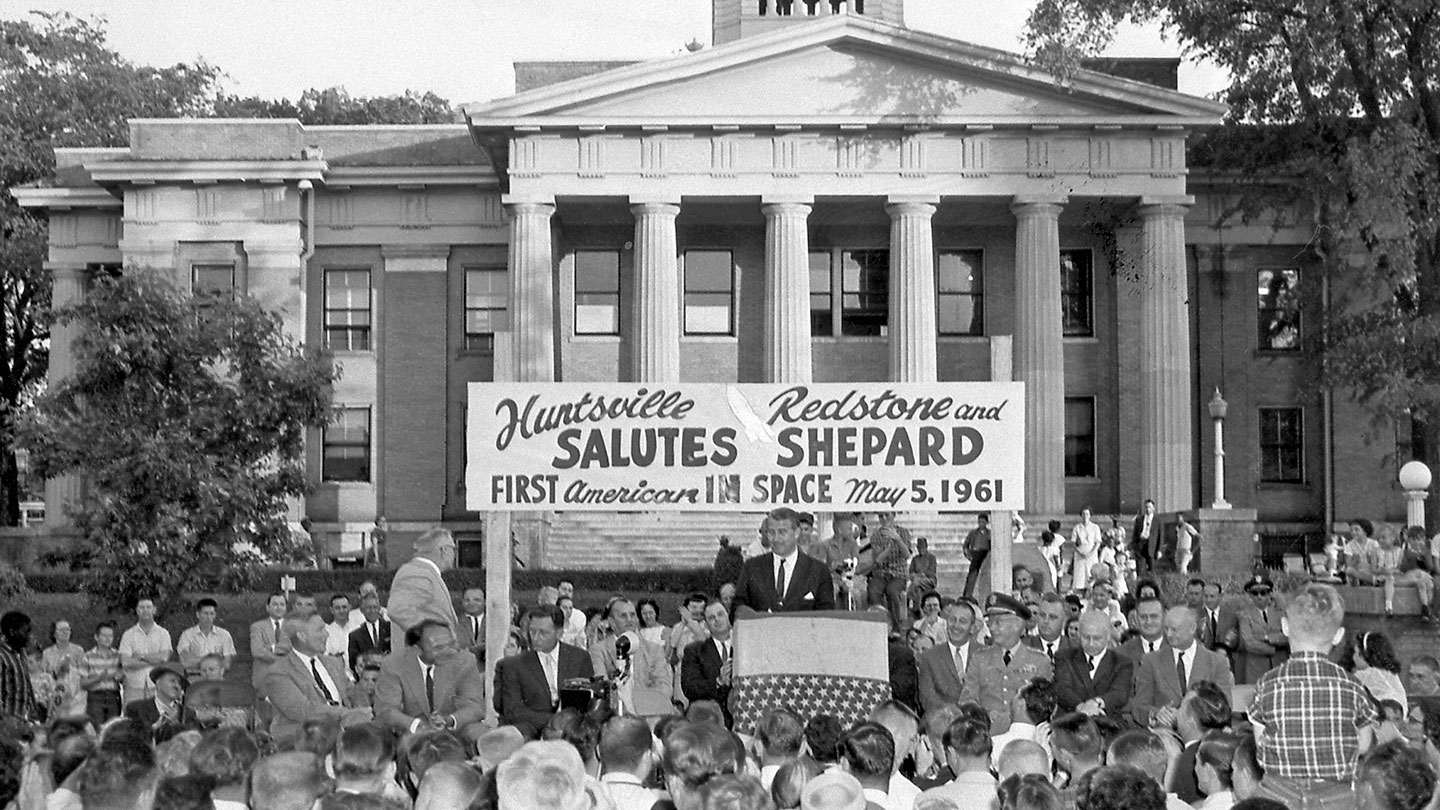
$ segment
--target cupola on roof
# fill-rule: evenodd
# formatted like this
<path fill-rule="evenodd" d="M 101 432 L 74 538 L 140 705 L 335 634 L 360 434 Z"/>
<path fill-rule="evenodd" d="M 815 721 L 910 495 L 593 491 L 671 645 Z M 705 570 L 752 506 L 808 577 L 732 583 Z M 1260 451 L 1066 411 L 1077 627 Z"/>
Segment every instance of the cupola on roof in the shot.
<path fill-rule="evenodd" d="M 903 0 L 712 0 L 712 28 L 713 44 L 718 45 L 800 24 L 839 15 L 861 16 L 903 26 Z"/>

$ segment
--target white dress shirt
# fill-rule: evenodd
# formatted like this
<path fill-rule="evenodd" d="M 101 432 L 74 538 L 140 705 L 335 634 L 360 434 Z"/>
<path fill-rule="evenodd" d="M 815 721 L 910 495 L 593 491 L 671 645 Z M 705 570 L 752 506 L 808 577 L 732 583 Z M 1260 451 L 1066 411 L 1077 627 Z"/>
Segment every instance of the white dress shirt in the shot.
<path fill-rule="evenodd" d="M 304 654 L 297 650 L 293 650 L 294 654 L 299 657 L 307 673 L 319 672 L 321 678 L 335 703 L 343 703 L 345 694 L 334 681 L 323 661 L 319 661 L 315 657 Z M 314 662 L 314 667 L 312 670 L 312 662 Z"/>
<path fill-rule="evenodd" d="M 643 786 L 640 779 L 629 773 L 616 772 L 602 774 L 599 780 L 615 806 L 616 810 L 650 810 L 661 796 L 660 792 Z"/>
<path fill-rule="evenodd" d="M 548 653 L 537 651 L 537 655 L 544 671 L 550 691 L 552 705 L 559 701 L 558 664 L 559 646 L 558 645 Z"/>
<path fill-rule="evenodd" d="M 959 647 L 947 641 L 952 661 L 956 661 L 957 673 L 963 678 L 968 667 L 969 649 L 969 644 Z"/>
<path fill-rule="evenodd" d="M 781 563 L 784 562 L 784 590 L 777 594 L 777 598 L 782 598 L 788 593 L 790 584 L 793 579 L 795 567 L 798 561 L 799 551 L 797 546 L 797 550 L 787 557 L 774 556 L 772 566 L 772 581 L 778 581 Z"/>

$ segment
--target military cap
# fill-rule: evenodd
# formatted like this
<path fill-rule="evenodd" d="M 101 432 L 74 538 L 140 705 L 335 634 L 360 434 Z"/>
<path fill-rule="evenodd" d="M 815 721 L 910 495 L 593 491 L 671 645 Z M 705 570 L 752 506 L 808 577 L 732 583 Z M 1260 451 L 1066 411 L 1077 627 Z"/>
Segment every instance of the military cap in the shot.
<path fill-rule="evenodd" d="M 1004 593 L 994 592 L 987 597 L 985 604 L 985 612 L 987 616 L 1008 614 L 1016 616 L 1026 621 L 1031 620 L 1032 614 L 1029 608 L 1019 599 Z"/>

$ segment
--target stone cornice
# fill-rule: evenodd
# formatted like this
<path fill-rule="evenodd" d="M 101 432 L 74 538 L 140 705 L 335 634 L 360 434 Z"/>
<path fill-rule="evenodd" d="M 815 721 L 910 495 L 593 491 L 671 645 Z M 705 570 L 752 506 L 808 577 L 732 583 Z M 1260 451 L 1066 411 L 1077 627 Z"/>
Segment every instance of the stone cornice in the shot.
<path fill-rule="evenodd" d="M 85 164 L 97 184 L 129 184 L 136 185 L 231 182 L 280 183 L 302 180 L 320 181 L 324 179 L 329 164 L 322 160 L 191 160 L 147 161 L 108 161 Z"/>
<path fill-rule="evenodd" d="M 538 133 L 568 133 L 631 132 L 662 133 L 669 130 L 730 132 L 751 131 L 768 133 L 804 130 L 834 132 L 958 130 L 970 132 L 996 130 L 1054 130 L 1115 131 L 1119 130 L 1178 131 L 1214 126 L 1217 120 L 1208 116 L 1116 115 L 1099 120 L 1089 115 L 985 116 L 916 114 L 912 116 L 881 115 L 861 117 L 847 115 L 827 116 L 807 116 L 779 121 L 773 116 L 718 116 L 696 115 L 627 119 L 614 116 L 558 116 L 544 115 L 472 119 L 471 127 L 477 140 L 487 140 L 498 135 L 521 136 Z"/>
<path fill-rule="evenodd" d="M 461 186 L 469 188 L 484 188 L 497 186 L 499 182 L 495 172 L 490 166 L 333 166 L 324 174 L 323 183 L 330 188 L 359 187 L 430 186 Z"/>
<path fill-rule="evenodd" d="M 22 207 L 31 208 L 43 208 L 56 211 L 83 208 L 121 209 L 123 201 L 109 190 L 99 187 L 22 187 L 11 189 L 11 193 Z"/>

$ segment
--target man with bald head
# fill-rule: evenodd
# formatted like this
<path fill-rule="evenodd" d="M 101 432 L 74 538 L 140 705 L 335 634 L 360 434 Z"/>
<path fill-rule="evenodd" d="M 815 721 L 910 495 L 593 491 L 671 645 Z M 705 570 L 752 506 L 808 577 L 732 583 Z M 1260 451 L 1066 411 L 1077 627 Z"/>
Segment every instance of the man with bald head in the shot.
<path fill-rule="evenodd" d="M 404 649 L 405 632 L 426 619 L 432 619 L 443 623 L 454 632 L 460 627 L 450 594 L 441 575 L 455 566 L 457 543 L 450 531 L 436 527 L 423 532 L 414 544 L 414 556 L 396 571 L 389 593 L 389 600 L 386 609 L 393 626 L 391 636 L 392 652 L 399 652 Z"/>
<path fill-rule="evenodd" d="M 1111 649 L 1112 629 L 1107 615 L 1098 611 L 1085 611 L 1079 619 L 1079 646 L 1064 648 L 1057 654 L 1055 665 L 1055 689 L 1058 707 L 1065 712 L 1078 711 L 1092 716 L 1102 714 L 1121 719 L 1130 702 L 1134 676 L 1134 662 Z"/>
<path fill-rule="evenodd" d="M 1154 652 L 1143 655 L 1136 673 L 1134 694 L 1130 706 L 1132 720 L 1142 727 L 1169 728 L 1174 726 L 1178 707 L 1192 685 L 1200 681 L 1210 681 L 1219 686 L 1224 694 L 1230 694 L 1235 683 L 1226 658 L 1221 654 L 1204 648 L 1197 640 L 1198 619 L 1195 610 L 1185 604 L 1168 609 L 1164 619 L 1164 643 Z"/>

